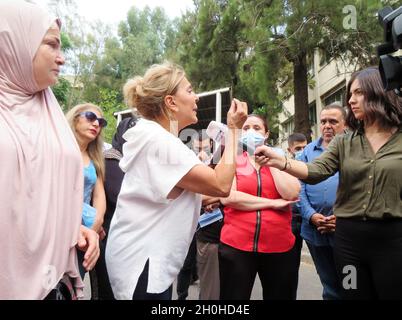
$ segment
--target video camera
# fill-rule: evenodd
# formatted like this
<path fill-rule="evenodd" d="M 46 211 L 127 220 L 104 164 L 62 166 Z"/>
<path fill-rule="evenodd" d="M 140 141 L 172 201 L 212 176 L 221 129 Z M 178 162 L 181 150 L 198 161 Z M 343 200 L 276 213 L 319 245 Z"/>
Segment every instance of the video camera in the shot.
<path fill-rule="evenodd" d="M 390 7 L 385 7 L 378 12 L 378 18 L 380 23 L 384 29 L 384 35 L 385 43 L 378 46 L 377 51 L 380 60 L 379 71 L 380 73 L 385 91 L 393 90 L 400 96 L 402 96 L 401 88 L 402 86 L 402 56 L 397 56 L 391 55 L 402 48 L 402 6 L 395 10 Z"/>

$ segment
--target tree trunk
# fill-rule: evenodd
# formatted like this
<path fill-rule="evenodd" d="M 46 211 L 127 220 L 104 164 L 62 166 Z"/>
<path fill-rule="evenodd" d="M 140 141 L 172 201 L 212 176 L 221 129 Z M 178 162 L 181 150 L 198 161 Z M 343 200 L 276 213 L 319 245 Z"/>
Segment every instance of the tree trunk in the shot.
<path fill-rule="evenodd" d="M 308 91 L 308 84 L 307 65 L 306 56 L 304 53 L 299 55 L 299 57 L 293 61 L 294 73 L 294 104 L 295 108 L 294 121 L 295 125 L 294 132 L 306 134 L 305 135 L 310 143 L 311 141 L 311 129 L 309 121 Z"/>

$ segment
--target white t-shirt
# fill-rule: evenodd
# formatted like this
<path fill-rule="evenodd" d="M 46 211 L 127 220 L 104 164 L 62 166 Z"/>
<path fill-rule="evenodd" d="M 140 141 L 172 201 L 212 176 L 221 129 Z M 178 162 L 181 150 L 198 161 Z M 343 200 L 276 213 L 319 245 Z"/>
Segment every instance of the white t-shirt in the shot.
<path fill-rule="evenodd" d="M 123 145 L 123 157 L 119 165 L 125 173 L 114 216 L 111 223 L 106 250 L 106 260 L 109 278 L 116 299 L 132 299 L 133 294 L 140 276 L 148 259 L 149 263 L 148 293 L 161 293 L 170 287 L 177 276 L 183 264 L 196 228 L 201 206 L 201 196 L 192 192 L 184 191 L 174 201 L 166 198 L 178 182 L 196 165 L 203 165 L 193 152 L 182 143 L 180 139 L 168 132 L 157 123 L 149 120 L 141 119 L 136 126 L 128 130 L 123 136 L 127 142 Z"/>

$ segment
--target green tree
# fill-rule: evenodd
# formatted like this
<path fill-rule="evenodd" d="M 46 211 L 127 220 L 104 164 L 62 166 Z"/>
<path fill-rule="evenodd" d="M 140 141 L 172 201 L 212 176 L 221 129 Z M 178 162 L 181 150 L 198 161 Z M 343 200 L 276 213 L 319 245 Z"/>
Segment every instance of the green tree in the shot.
<path fill-rule="evenodd" d="M 68 98 L 70 94 L 71 88 L 72 90 L 70 82 L 63 77 L 62 76 L 58 78 L 58 83 L 52 87 L 52 90 L 55 96 L 62 108 L 65 113 L 68 109 L 67 108 Z"/>
<path fill-rule="evenodd" d="M 153 64 L 162 62 L 168 49 L 173 45 L 172 40 L 174 36 L 174 23 L 167 16 L 165 12 L 162 8 L 158 7 L 152 10 L 147 6 L 142 10 L 132 7 L 127 14 L 127 20 L 120 23 L 119 28 L 119 35 L 122 46 L 121 50 L 119 70 L 123 79 L 126 79 L 135 75 L 142 75 L 149 66 Z"/>
<path fill-rule="evenodd" d="M 116 124 L 116 119 L 113 114 L 118 111 L 124 110 L 125 108 L 124 104 L 121 103 L 121 97 L 120 92 L 112 89 L 104 88 L 100 88 L 99 91 L 100 99 L 97 104 L 101 107 L 104 113 L 104 116 L 108 123 L 107 127 L 103 131 L 105 141 L 111 143 L 113 136 L 115 132 Z"/>
<path fill-rule="evenodd" d="M 68 107 L 68 98 L 69 98 L 72 87 L 70 83 L 65 77 L 61 76 L 60 76 L 57 83 L 52 87 L 52 90 L 56 98 L 64 111 L 67 111 Z M 69 38 L 67 34 L 63 32 L 61 32 L 61 44 L 62 50 L 64 54 L 69 51 L 72 47 L 72 45 Z"/>
<path fill-rule="evenodd" d="M 264 54 L 259 55 L 257 50 L 260 45 L 261 37 L 265 35 L 262 30 L 256 31 L 257 25 L 250 22 L 249 17 L 253 15 L 244 12 L 251 7 L 246 7 L 244 1 L 236 0 L 199 0 L 194 2 L 196 10 L 192 12 L 188 12 L 180 21 L 177 39 L 177 50 L 180 64 L 182 64 L 198 91 L 210 90 L 228 86 L 232 87 L 235 96 L 248 102 L 250 109 L 263 114 L 268 118 L 273 119 L 274 115 L 278 113 L 280 104 L 278 102 L 276 80 L 265 76 L 265 68 L 261 68 L 271 56 Z M 281 70 L 279 63 L 277 70 Z"/>
<path fill-rule="evenodd" d="M 181 20 L 179 26 L 177 40 L 177 47 L 179 62 L 183 66 L 198 90 L 206 90 L 215 89 L 219 87 L 231 86 L 236 92 L 239 84 L 237 69 L 240 61 L 244 54 L 244 46 L 242 46 L 241 30 L 242 26 L 239 17 L 239 8 L 236 1 L 195 0 L 196 11 L 187 13 Z"/>
<path fill-rule="evenodd" d="M 142 75 L 149 66 L 155 63 L 160 63 L 166 57 L 168 49 L 172 52 L 173 41 L 175 33 L 175 25 L 169 20 L 162 8 L 156 8 L 152 10 L 146 7 L 142 11 L 134 7 L 129 10 L 127 15 L 127 19 L 119 24 L 119 37 L 105 37 L 102 55 L 97 58 L 93 58 L 94 63 L 89 78 L 82 77 L 85 88 L 83 92 L 83 97 L 86 101 L 90 101 L 102 107 L 105 113 L 105 116 L 110 124 L 105 131 L 106 139 L 110 141 L 114 132 L 115 125 L 114 112 L 122 110 L 126 108 L 123 102 L 122 88 L 127 79 L 136 75 Z"/>

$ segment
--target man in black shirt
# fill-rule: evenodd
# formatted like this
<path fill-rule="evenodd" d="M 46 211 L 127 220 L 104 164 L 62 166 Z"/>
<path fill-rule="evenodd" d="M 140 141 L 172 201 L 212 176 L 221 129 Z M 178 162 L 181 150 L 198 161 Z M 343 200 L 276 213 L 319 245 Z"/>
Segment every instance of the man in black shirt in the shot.
<path fill-rule="evenodd" d="M 223 224 L 223 217 L 218 220 L 209 224 L 204 223 L 200 223 L 198 231 L 196 232 L 197 252 L 197 264 L 198 274 L 200 281 L 200 291 L 199 296 L 200 300 L 219 300 L 220 292 L 219 264 L 218 255 L 218 247 L 220 240 L 220 235 Z M 219 208 L 223 214 L 223 208 L 218 199 L 204 199 L 203 206 L 201 214 L 205 214 Z M 194 147 L 205 152 L 209 149 L 211 152 L 212 148 L 211 140 L 207 137 L 200 136 L 197 143 L 194 139 Z"/>
<path fill-rule="evenodd" d="M 219 276 L 218 253 L 218 246 L 220 237 L 220 233 L 223 223 L 223 218 L 216 221 L 209 224 L 210 221 L 199 224 L 198 229 L 191 244 L 183 266 L 178 276 L 177 283 L 177 290 L 178 300 L 185 300 L 188 295 L 188 289 L 193 278 L 195 278 L 195 271 L 200 281 L 200 294 L 199 298 L 202 300 L 219 300 Z M 203 163 L 210 165 L 212 158 L 212 143 L 208 136 L 203 131 L 198 131 L 192 138 L 192 149 Z M 202 215 L 219 207 L 219 198 L 215 199 L 209 199 L 203 202 L 204 205 L 200 214 Z"/>

